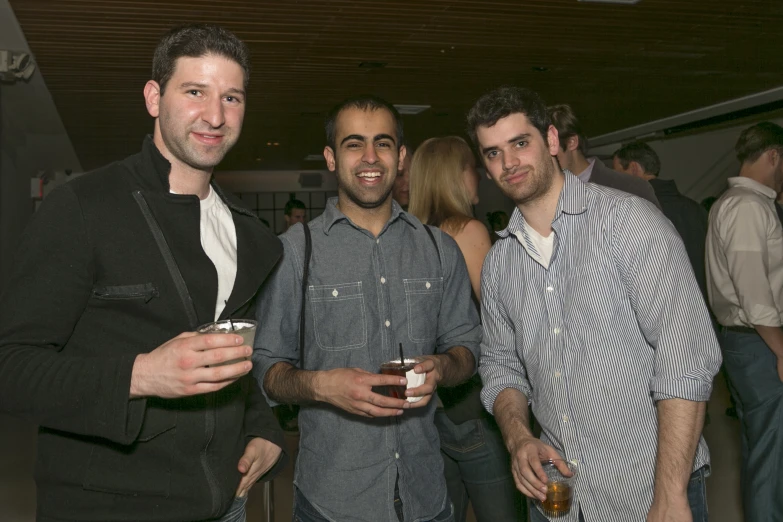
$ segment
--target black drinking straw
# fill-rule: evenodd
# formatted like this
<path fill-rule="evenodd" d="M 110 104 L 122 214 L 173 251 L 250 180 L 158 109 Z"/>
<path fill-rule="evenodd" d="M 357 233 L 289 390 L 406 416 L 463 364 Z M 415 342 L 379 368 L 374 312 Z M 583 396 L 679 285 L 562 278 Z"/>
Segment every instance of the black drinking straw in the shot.
<path fill-rule="evenodd" d="M 228 319 L 231 326 L 232 331 L 234 331 L 236 330 L 231 317 L 231 313 L 229 313 Z M 224 305 L 227 306 L 227 300 L 224 300 Z"/>
<path fill-rule="evenodd" d="M 401 362 L 401 366 L 405 364 L 405 360 L 403 352 L 403 348 L 402 343 L 399 343 L 399 350 Z"/>

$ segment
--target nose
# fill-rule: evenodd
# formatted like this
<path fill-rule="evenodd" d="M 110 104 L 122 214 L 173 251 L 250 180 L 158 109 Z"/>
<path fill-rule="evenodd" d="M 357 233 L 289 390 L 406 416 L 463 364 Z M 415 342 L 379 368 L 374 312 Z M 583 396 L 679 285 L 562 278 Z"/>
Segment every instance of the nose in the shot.
<path fill-rule="evenodd" d="M 202 119 L 215 129 L 220 128 L 225 122 L 225 116 L 223 104 L 221 99 L 217 98 L 208 101 L 202 114 Z"/>
<path fill-rule="evenodd" d="M 519 164 L 519 159 L 512 154 L 503 154 L 502 159 L 502 165 L 504 171 L 510 171 L 515 169 Z"/>
<path fill-rule="evenodd" d="M 366 147 L 362 156 L 362 161 L 369 164 L 373 164 L 378 161 L 378 157 L 374 146 L 370 146 Z"/>

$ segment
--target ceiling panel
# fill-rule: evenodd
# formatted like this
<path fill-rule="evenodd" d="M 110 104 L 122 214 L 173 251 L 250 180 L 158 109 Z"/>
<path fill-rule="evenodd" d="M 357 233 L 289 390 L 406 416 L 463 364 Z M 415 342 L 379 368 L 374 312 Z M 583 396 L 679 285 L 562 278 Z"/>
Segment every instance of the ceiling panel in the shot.
<path fill-rule="evenodd" d="M 406 1 L 348 0 L 222 0 L 10 0 L 84 168 L 90 169 L 137 151 L 142 137 L 153 128 L 143 104 L 142 89 L 149 76 L 153 49 L 159 36 L 175 23 L 214 22 L 232 30 L 249 45 L 254 60 L 244 132 L 238 144 L 222 164 L 221 169 L 312 168 L 316 165 L 302 161 L 305 155 L 323 150 L 322 119 L 329 107 L 344 97 L 362 92 L 376 93 L 395 103 L 426 104 L 433 107 L 419 115 L 405 117 L 406 133 L 414 145 L 430 136 L 463 132 L 465 112 L 483 91 L 505 83 L 532 87 L 551 103 L 569 102 L 580 116 L 587 135 L 596 135 L 780 86 L 783 57 L 777 44 L 783 35 L 783 2 L 722 0 L 645 0 L 632 6 L 585 3 L 574 0 L 410 0 Z M 359 67 L 360 62 L 383 62 L 386 66 L 377 70 Z"/>

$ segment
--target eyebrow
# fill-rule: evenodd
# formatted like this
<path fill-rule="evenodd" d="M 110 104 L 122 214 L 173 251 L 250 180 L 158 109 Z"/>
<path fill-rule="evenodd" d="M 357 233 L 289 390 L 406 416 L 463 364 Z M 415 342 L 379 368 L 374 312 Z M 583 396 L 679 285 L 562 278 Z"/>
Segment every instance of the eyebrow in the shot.
<path fill-rule="evenodd" d="M 524 133 L 513 137 L 507 141 L 508 144 L 512 144 L 522 140 L 529 139 L 530 137 L 530 133 Z M 481 148 L 482 155 L 487 153 L 499 149 L 495 146 L 489 146 L 491 147 Z"/>
<path fill-rule="evenodd" d="M 373 143 L 383 140 L 387 139 L 391 141 L 396 145 L 396 140 L 392 136 L 388 134 L 378 134 L 373 137 Z M 356 134 L 352 134 L 347 136 L 341 140 L 340 145 L 344 144 L 346 141 L 353 140 L 358 140 L 363 142 L 366 141 L 364 136 Z"/>
<path fill-rule="evenodd" d="M 204 83 L 194 82 L 185 82 L 179 85 L 181 89 L 189 88 L 208 89 L 209 85 Z M 237 94 L 243 96 L 247 93 L 242 89 L 234 88 L 230 88 L 224 93 L 229 94 Z"/>

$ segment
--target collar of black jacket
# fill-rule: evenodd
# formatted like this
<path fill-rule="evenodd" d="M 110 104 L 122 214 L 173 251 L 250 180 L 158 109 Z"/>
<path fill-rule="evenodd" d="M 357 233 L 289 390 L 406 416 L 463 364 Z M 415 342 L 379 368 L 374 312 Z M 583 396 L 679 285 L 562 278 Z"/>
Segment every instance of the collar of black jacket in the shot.
<path fill-rule="evenodd" d="M 170 188 L 169 177 L 171 169 L 171 164 L 161 153 L 155 144 L 152 135 L 147 135 L 144 140 L 142 146 L 142 159 L 144 163 L 154 171 L 155 175 L 146 180 L 151 181 L 157 186 L 151 188 L 162 191 L 166 194 L 170 194 Z M 229 193 L 225 193 L 218 185 L 213 178 L 210 182 L 211 187 L 224 202 L 228 205 L 230 209 L 242 214 L 253 217 L 257 217 L 252 211 L 244 207 L 238 198 Z M 187 195 L 172 195 L 179 197 L 196 197 Z"/>
<path fill-rule="evenodd" d="M 674 180 L 665 180 L 654 178 L 648 181 L 658 196 L 663 195 L 680 195 L 679 191 Z"/>

